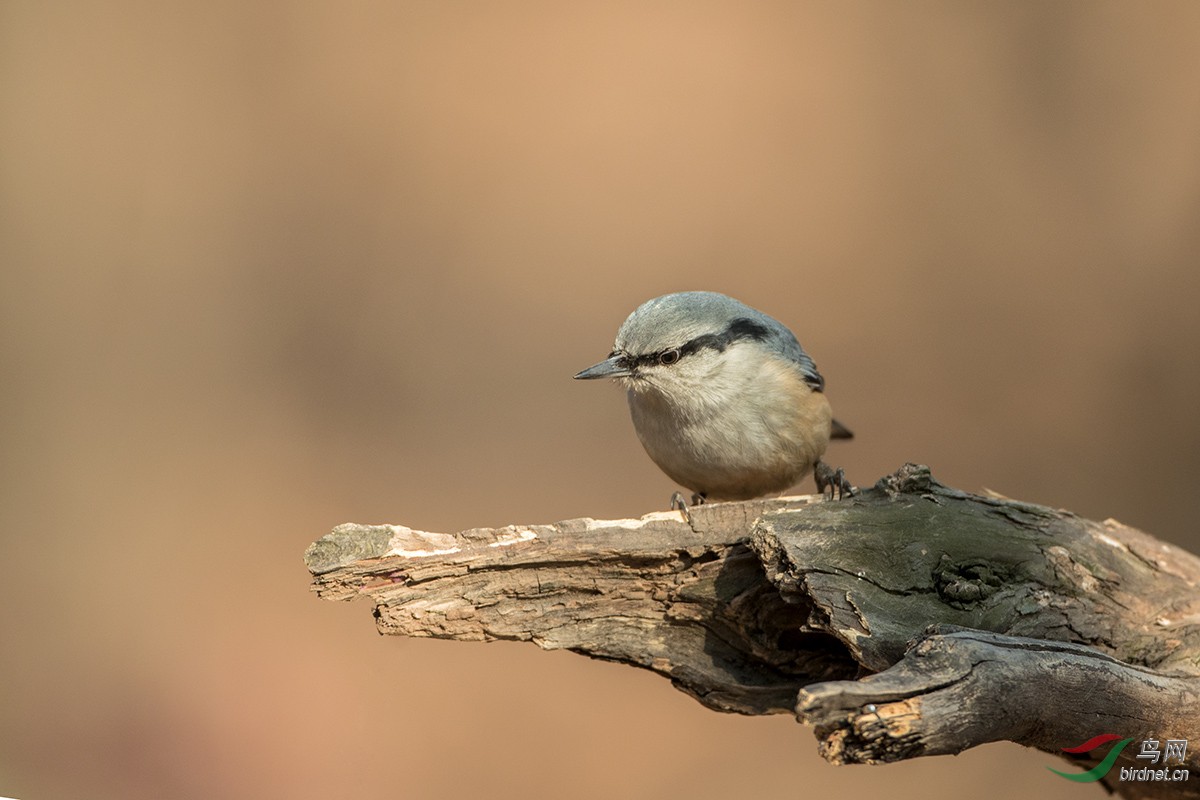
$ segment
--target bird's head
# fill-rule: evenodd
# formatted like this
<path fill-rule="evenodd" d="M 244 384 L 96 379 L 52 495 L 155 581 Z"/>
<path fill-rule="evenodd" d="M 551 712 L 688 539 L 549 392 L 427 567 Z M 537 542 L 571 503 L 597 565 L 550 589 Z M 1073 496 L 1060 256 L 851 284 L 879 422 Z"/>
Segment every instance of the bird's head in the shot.
<path fill-rule="evenodd" d="M 634 311 L 620 326 L 610 357 L 574 375 L 576 379 L 614 378 L 634 393 L 658 392 L 671 402 L 709 392 L 716 386 L 747 377 L 739 374 L 757 369 L 764 359 L 790 360 L 795 366 L 796 354 L 804 355 L 791 332 L 775 320 L 734 299 L 719 293 L 694 291 L 671 294 L 649 300 Z"/>

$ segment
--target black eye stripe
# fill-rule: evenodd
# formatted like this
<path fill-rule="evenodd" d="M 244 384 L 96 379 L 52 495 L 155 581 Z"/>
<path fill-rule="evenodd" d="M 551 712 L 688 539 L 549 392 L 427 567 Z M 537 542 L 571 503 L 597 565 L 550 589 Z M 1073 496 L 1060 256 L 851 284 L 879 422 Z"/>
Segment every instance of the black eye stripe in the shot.
<path fill-rule="evenodd" d="M 636 355 L 624 354 L 624 360 L 627 366 L 632 369 L 659 364 L 670 366 L 688 356 L 705 349 L 713 349 L 721 353 L 734 342 L 747 339 L 761 341 L 769 337 L 770 333 L 769 329 L 756 321 L 745 318 L 739 318 L 732 321 L 724 331 L 718 334 L 706 334 L 696 337 L 678 347 L 656 352 Z M 669 358 L 668 354 L 678 350 L 678 357 L 673 360 L 664 361 L 664 357 Z"/>

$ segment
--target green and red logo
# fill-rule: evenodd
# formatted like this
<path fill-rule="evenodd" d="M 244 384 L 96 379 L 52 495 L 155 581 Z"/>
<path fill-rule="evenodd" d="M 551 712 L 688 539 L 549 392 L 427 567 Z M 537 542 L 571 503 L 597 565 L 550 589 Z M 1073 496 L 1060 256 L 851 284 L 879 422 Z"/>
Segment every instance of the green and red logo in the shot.
<path fill-rule="evenodd" d="M 1130 738 L 1123 738 L 1116 734 L 1106 733 L 1097 736 L 1077 746 L 1068 748 L 1062 748 L 1062 752 L 1073 755 L 1083 755 L 1103 745 L 1116 740 L 1120 740 L 1116 745 L 1112 747 L 1102 761 L 1090 770 L 1080 773 L 1064 772 L 1048 767 L 1051 771 L 1064 778 L 1076 782 L 1095 782 L 1106 776 L 1110 770 L 1123 749 L 1134 740 Z"/>

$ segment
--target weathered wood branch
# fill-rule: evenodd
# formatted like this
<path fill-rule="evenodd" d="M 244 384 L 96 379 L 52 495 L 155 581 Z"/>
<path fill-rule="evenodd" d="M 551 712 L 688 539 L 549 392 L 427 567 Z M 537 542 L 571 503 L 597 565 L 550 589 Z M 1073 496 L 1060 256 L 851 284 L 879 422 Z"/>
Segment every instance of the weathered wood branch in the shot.
<path fill-rule="evenodd" d="M 654 670 L 710 708 L 749 714 L 792 713 L 814 725 L 824 756 L 835 763 L 881 763 L 923 755 L 955 753 L 988 741 L 1011 740 L 1055 754 L 1106 732 L 1133 739 L 1104 778 L 1106 785 L 1127 797 L 1200 797 L 1200 558 L 1113 521 L 1095 523 L 1061 510 L 960 491 L 937 484 L 924 466 L 908 465 L 852 499 L 835 502 L 799 497 L 699 506 L 686 519 L 678 512 L 659 512 L 634 520 L 575 519 L 555 524 L 430 533 L 393 525 L 342 525 L 310 547 L 305 557 L 319 595 L 333 600 L 370 596 L 381 633 L 466 640 L 524 640 Z M 1165 766 L 1191 771 L 1188 781 L 1122 782 L 1119 768 L 1164 767 L 1136 757 L 1142 740 L 1188 740 L 1185 756 Z M 1103 746 L 1062 771 L 1082 771 L 1100 762 Z"/>

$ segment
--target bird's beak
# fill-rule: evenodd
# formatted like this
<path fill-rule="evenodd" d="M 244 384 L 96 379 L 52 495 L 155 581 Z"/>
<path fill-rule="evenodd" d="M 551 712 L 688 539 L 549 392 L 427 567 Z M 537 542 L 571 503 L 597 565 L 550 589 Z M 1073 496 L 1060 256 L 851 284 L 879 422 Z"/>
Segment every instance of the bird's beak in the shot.
<path fill-rule="evenodd" d="M 630 376 L 631 372 L 626 365 L 624 357 L 620 355 L 613 355 L 607 359 L 592 366 L 574 375 L 574 379 L 582 379 L 586 380 L 604 378 L 612 378 Z"/>

